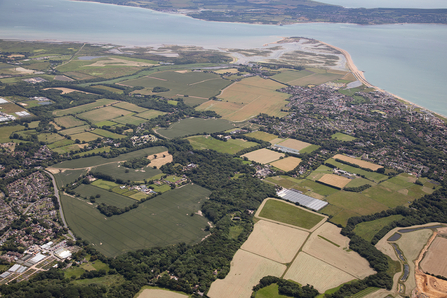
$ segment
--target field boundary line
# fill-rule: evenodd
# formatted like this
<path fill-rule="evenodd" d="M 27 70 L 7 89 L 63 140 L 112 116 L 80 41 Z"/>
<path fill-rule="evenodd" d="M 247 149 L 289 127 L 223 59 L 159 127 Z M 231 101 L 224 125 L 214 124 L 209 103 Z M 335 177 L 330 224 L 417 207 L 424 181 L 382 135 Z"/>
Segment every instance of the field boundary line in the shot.
<path fill-rule="evenodd" d="M 218 78 L 212 78 L 208 79 L 193 83 L 189 84 L 188 85 L 188 86 L 192 86 L 198 84 L 208 81 L 212 80 L 221 79 L 220 77 Z"/>
<path fill-rule="evenodd" d="M 261 255 L 245 249 L 240 248 L 239 250 L 242 250 L 253 255 L 266 259 L 279 264 L 286 265 L 286 267 L 288 263 L 282 263 L 272 259 L 266 257 Z"/>

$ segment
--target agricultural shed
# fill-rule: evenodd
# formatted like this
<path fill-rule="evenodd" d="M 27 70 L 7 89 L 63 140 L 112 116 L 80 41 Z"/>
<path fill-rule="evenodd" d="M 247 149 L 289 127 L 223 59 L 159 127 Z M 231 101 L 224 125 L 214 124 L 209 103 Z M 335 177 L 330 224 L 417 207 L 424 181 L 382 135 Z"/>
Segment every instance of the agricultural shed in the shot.
<path fill-rule="evenodd" d="M 328 203 L 324 201 L 307 196 L 294 190 L 288 189 L 283 189 L 277 193 L 277 195 L 284 199 L 295 203 L 299 203 L 301 205 L 309 208 L 313 210 L 318 211 L 327 205 Z"/>
<path fill-rule="evenodd" d="M 273 148 L 286 153 L 299 154 L 299 150 L 298 150 L 291 148 L 279 145 L 274 145 Z"/>

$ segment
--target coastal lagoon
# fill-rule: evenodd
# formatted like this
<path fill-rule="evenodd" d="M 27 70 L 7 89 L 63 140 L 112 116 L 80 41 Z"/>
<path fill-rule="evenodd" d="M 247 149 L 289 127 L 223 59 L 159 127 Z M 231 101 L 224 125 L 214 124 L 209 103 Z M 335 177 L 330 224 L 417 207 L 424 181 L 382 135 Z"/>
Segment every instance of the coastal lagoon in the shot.
<path fill-rule="evenodd" d="M 295 36 L 313 38 L 335 45 L 348 51 L 359 69 L 365 71 L 366 79 L 372 84 L 440 114 L 447 116 L 447 93 L 445 89 L 447 74 L 447 25 L 418 24 L 365 26 L 349 24 L 311 23 L 280 26 L 215 22 L 208 22 L 194 19 L 182 15 L 157 12 L 145 9 L 104 4 L 63 0 L 18 0 L 12 1 L 0 0 L 0 38 L 9 39 L 63 41 L 72 41 L 140 46 L 158 46 L 163 44 L 194 45 L 210 48 L 258 48 L 287 36 Z"/>

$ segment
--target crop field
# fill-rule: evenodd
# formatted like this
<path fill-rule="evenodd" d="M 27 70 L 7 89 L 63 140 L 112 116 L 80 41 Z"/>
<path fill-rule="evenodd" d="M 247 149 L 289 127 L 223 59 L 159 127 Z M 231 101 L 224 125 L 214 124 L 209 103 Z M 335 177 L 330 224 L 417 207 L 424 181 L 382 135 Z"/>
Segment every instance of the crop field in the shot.
<path fill-rule="evenodd" d="M 308 237 L 309 233 L 298 229 L 262 220 L 261 220 L 254 225 L 254 229 L 247 240 L 241 247 L 241 249 L 272 260 L 283 264 L 291 262 Z"/>
<path fill-rule="evenodd" d="M 332 73 L 328 72 L 329 73 L 314 73 L 292 81 L 289 81 L 288 84 L 293 85 L 303 86 L 310 85 L 318 85 L 331 81 L 339 79 L 344 76 L 344 75 Z"/>
<path fill-rule="evenodd" d="M 442 237 L 438 236 L 432 243 L 429 248 L 421 263 L 421 269 L 429 273 L 446 277 L 447 275 L 447 258 L 445 258 L 445 249 L 447 246 L 447 239 Z"/>
<path fill-rule="evenodd" d="M 78 115 L 79 118 L 87 120 L 93 123 L 99 122 L 112 119 L 117 117 L 122 116 L 129 114 L 133 113 L 132 112 L 125 110 L 113 107 L 114 106 L 106 106 L 108 107 L 104 107 L 92 110 Z"/>
<path fill-rule="evenodd" d="M 102 121 L 94 124 L 97 125 L 95 126 L 102 128 L 104 126 L 113 126 L 118 124 L 116 122 L 105 120 L 107 121 Z"/>
<path fill-rule="evenodd" d="M 75 189 L 75 192 L 79 194 L 83 197 L 88 199 L 91 196 L 96 196 L 98 193 L 100 196 L 100 198 L 96 198 L 96 203 L 104 203 L 110 205 L 116 206 L 121 208 L 132 205 L 135 201 L 127 197 L 104 189 L 96 186 L 90 185 L 81 184 L 80 186 Z"/>
<path fill-rule="evenodd" d="M 349 183 L 351 182 L 351 179 L 341 176 L 333 174 L 325 174 L 317 181 L 337 188 L 342 189 Z"/>
<path fill-rule="evenodd" d="M 53 143 L 57 141 L 63 140 L 66 139 L 62 136 L 56 133 L 41 133 L 43 134 L 39 134 L 38 137 L 39 142 L 44 142 L 49 144 Z"/>
<path fill-rule="evenodd" d="M 166 164 L 171 163 L 173 160 L 173 156 L 166 151 L 167 152 L 162 152 L 158 154 L 156 158 L 153 157 L 156 155 L 148 156 L 148 159 L 150 159 L 149 169 L 150 168 L 156 167 L 158 169 L 162 166 Z"/>
<path fill-rule="evenodd" d="M 352 164 L 355 164 L 363 168 L 370 169 L 374 171 L 375 171 L 380 168 L 383 168 L 383 166 L 377 165 L 373 163 L 368 162 L 363 160 L 357 159 L 343 155 L 339 154 L 338 154 L 333 157 L 335 159 L 340 159 L 340 160 L 348 162 Z"/>
<path fill-rule="evenodd" d="M 194 149 L 198 150 L 209 149 L 217 151 L 222 153 L 235 154 L 243 149 L 251 147 L 258 145 L 257 143 L 251 142 L 246 141 L 242 139 L 230 139 L 226 141 L 218 140 L 210 136 L 193 136 L 187 138 L 190 143 Z"/>
<path fill-rule="evenodd" d="M 119 186 L 119 185 L 114 182 L 100 179 L 97 179 L 91 183 L 91 185 L 107 190 L 109 190 Z"/>
<path fill-rule="evenodd" d="M 305 149 L 300 150 L 301 155 L 302 154 L 306 153 L 310 153 L 320 148 L 320 146 L 318 145 L 310 145 L 310 146 L 303 148 Z"/>
<path fill-rule="evenodd" d="M 71 171 L 65 171 L 61 172 L 55 171 L 54 177 L 58 186 L 61 187 L 65 186 L 65 185 L 73 182 L 82 175 L 86 174 L 88 170 L 73 170 Z"/>
<path fill-rule="evenodd" d="M 76 114 L 81 113 L 92 110 L 101 106 L 108 105 L 109 105 L 116 102 L 115 100 L 105 99 L 100 99 L 95 102 L 78 106 L 71 108 L 60 110 L 53 111 L 53 115 L 58 116 L 65 116 L 71 114 Z"/>
<path fill-rule="evenodd" d="M 25 127 L 21 125 L 17 125 L 13 126 L 2 126 L 0 130 L 0 141 L 1 143 L 10 142 L 9 136 L 13 133 L 17 131 L 23 130 Z"/>
<path fill-rule="evenodd" d="M 47 146 L 50 149 L 54 149 L 60 147 L 62 147 L 74 144 L 74 142 L 73 140 L 63 139 L 64 140 L 57 141 Z"/>
<path fill-rule="evenodd" d="M 234 128 L 232 124 L 228 121 L 223 119 L 213 119 L 191 118 L 187 118 L 173 124 L 169 128 L 165 129 L 163 128 L 157 129 L 157 133 L 169 138 L 183 137 L 188 135 L 202 133 L 211 133 L 223 131 Z"/>
<path fill-rule="evenodd" d="M 373 186 L 376 184 L 372 182 L 363 178 L 357 177 L 353 179 L 345 186 L 348 187 L 357 187 L 362 186 L 368 184 Z"/>
<path fill-rule="evenodd" d="M 159 115 L 163 115 L 167 113 L 156 110 L 150 110 L 140 113 L 137 114 L 138 117 L 149 120 L 150 119 L 158 117 Z"/>
<path fill-rule="evenodd" d="M 81 147 L 81 145 L 79 144 L 70 144 L 65 146 L 53 148 L 52 151 L 57 152 L 59 154 L 64 154 L 72 151 L 76 151 L 80 149 Z M 53 144 L 55 144 L 54 142 Z"/>
<path fill-rule="evenodd" d="M 100 172 L 111 176 L 115 179 L 120 179 L 124 181 L 138 181 L 149 180 L 154 176 L 161 173 L 161 171 L 157 169 L 153 169 L 151 164 L 147 167 L 142 170 L 138 169 L 129 169 L 117 163 L 109 163 L 111 164 L 100 165 L 102 166 L 95 167 L 92 171 L 96 172 Z M 128 170 L 128 173 L 125 171 Z"/>
<path fill-rule="evenodd" d="M 379 184 L 379 185 L 369 188 L 361 193 L 364 195 L 391 208 L 394 208 L 400 205 L 408 206 L 410 202 L 417 198 L 422 197 L 422 193 L 418 196 L 412 196 L 399 192 L 393 191 L 384 187 Z"/>
<path fill-rule="evenodd" d="M 352 141 L 356 139 L 356 138 L 349 135 L 348 135 L 341 133 L 336 133 L 331 136 L 332 139 L 336 139 L 342 141 Z"/>
<path fill-rule="evenodd" d="M 301 141 L 293 139 L 288 139 L 284 141 L 276 144 L 277 145 L 282 146 L 290 148 L 301 151 L 302 150 L 312 144 Z"/>
<path fill-rule="evenodd" d="M 119 134 L 118 134 L 105 130 L 98 128 L 92 131 L 92 133 L 93 133 L 100 136 L 107 138 L 116 139 L 124 138 L 127 136 Z"/>
<path fill-rule="evenodd" d="M 259 217 L 291 225 L 310 230 L 320 222 L 325 219 L 325 217 L 316 213 L 307 210 L 290 203 L 275 199 L 267 198 L 261 206 L 259 211 L 255 215 Z"/>
<path fill-rule="evenodd" d="M 60 134 L 65 135 L 70 135 L 77 134 L 83 132 L 87 132 L 91 130 L 90 126 L 88 125 L 81 125 L 83 126 L 78 126 L 66 129 L 59 131 Z"/>
<path fill-rule="evenodd" d="M 278 136 L 277 136 L 273 134 L 268 133 L 261 131 L 254 131 L 256 132 L 251 132 L 247 134 L 246 135 L 250 137 L 268 142 L 272 141 L 273 140 L 278 139 Z"/>
<path fill-rule="evenodd" d="M 241 156 L 242 157 L 247 157 L 249 160 L 257 162 L 262 164 L 266 164 L 279 159 L 285 156 L 285 155 L 286 154 L 277 152 L 267 149 L 263 148 L 258 150 L 247 153 Z"/>
<path fill-rule="evenodd" d="M 383 174 L 382 174 L 375 172 L 371 172 L 358 168 L 347 165 L 336 161 L 332 158 L 331 158 L 326 161 L 326 162 L 335 166 L 338 168 L 346 171 L 352 173 L 365 176 L 367 179 L 371 180 L 376 183 L 378 183 L 382 181 L 387 180 L 389 177 Z"/>
<path fill-rule="evenodd" d="M 144 108 L 134 104 L 126 102 L 119 102 L 119 103 L 112 105 L 115 107 L 126 110 L 138 113 L 140 113 L 148 111 L 148 109 Z"/>
<path fill-rule="evenodd" d="M 231 268 L 229 273 L 223 280 L 219 279 L 213 282 L 207 295 L 212 298 L 226 298 L 230 297 L 235 298 L 246 298 L 251 296 L 253 286 L 257 285 L 262 277 L 269 275 L 280 277 L 287 267 L 284 265 L 240 249 L 235 254 L 231 263 Z"/>
<path fill-rule="evenodd" d="M 142 123 L 147 122 L 147 120 L 142 118 L 136 117 L 134 115 L 130 114 L 120 117 L 112 119 L 114 121 L 121 124 L 130 124 L 138 126 L 138 125 Z"/>
<path fill-rule="evenodd" d="M 345 237 L 340 234 L 341 229 L 330 223 L 326 223 L 317 229 L 308 239 L 302 249 L 302 251 L 324 262 L 344 271 L 357 278 L 362 279 L 376 272 L 369 266 L 369 262 L 354 251 L 347 251 L 348 248 L 349 238 Z"/>
<path fill-rule="evenodd" d="M 285 70 L 280 73 L 273 76 L 271 77 L 274 79 L 281 82 L 293 85 L 295 85 L 290 83 L 310 75 L 313 74 L 311 71 L 305 70 L 300 71 L 290 70 Z"/>
<path fill-rule="evenodd" d="M 384 227 L 391 223 L 392 222 L 403 218 L 403 216 L 401 215 L 394 215 L 386 217 L 377 219 L 372 221 L 364 222 L 361 223 L 357 225 L 356 226 L 354 230 L 355 234 L 356 234 L 369 242 L 373 239 L 374 235 L 378 232 Z"/>
<path fill-rule="evenodd" d="M 82 132 L 84 133 L 80 133 L 71 135 L 72 139 L 77 140 L 75 139 L 79 139 L 82 143 L 82 141 L 89 142 L 97 139 L 99 136 L 89 132 Z"/>
<path fill-rule="evenodd" d="M 269 164 L 281 170 L 286 171 L 286 172 L 291 171 L 297 167 L 300 164 L 301 160 L 300 158 L 292 157 L 288 157 L 281 159 L 271 163 Z"/>
<path fill-rule="evenodd" d="M 283 117 L 288 113 L 280 111 L 287 103 L 286 99 L 291 96 L 287 94 L 278 92 L 275 90 L 285 86 L 281 84 L 267 79 L 263 79 L 259 77 L 251 77 L 235 83 L 223 90 L 219 97 L 221 101 L 210 100 L 197 107 L 197 110 L 210 110 L 214 111 L 226 119 L 233 121 L 243 121 L 256 116 L 261 113 L 265 113 L 271 116 Z"/>
<path fill-rule="evenodd" d="M 85 201 L 63 195 L 61 198 L 65 216 L 68 224 L 76 235 L 94 244 L 97 250 L 110 257 L 129 251 L 157 246 L 165 246 L 183 242 L 190 244 L 198 242 L 208 234 L 202 230 L 207 224 L 206 218 L 199 216 L 188 216 L 193 212 L 197 212 L 211 192 L 197 185 L 188 185 L 178 189 L 172 190 L 143 203 L 139 207 L 121 215 L 107 218 L 96 209 Z M 258 282 L 263 275 L 255 282 Z"/>
<path fill-rule="evenodd" d="M 337 268 L 318 259 L 303 252 L 300 252 L 292 264 L 286 272 L 283 278 L 292 280 L 303 285 L 309 284 L 314 286 L 320 293 L 324 293 L 327 290 L 339 286 L 339 285 L 355 279 L 355 277 Z"/>
<path fill-rule="evenodd" d="M 213 72 L 220 74 L 231 73 L 235 74 L 233 73 L 237 73 L 239 72 L 238 69 L 234 68 L 227 68 L 229 69 L 224 69 L 216 70 Z"/>
<path fill-rule="evenodd" d="M 120 89 L 107 86 L 99 85 L 95 85 L 91 87 L 104 90 L 111 92 L 113 92 L 119 94 L 123 94 L 123 90 Z"/>
<path fill-rule="evenodd" d="M 145 89 L 135 91 L 135 93 L 150 94 L 158 94 L 165 97 L 176 98 L 180 96 L 186 95 L 199 97 L 207 99 L 218 94 L 220 91 L 232 82 L 228 80 L 224 80 L 218 75 L 210 73 L 196 72 L 188 72 L 180 73 L 176 71 L 165 71 L 154 73 L 149 76 L 122 82 L 123 84 L 133 86 L 140 86 L 145 87 Z M 161 87 L 168 88 L 170 91 L 153 93 L 152 90 L 155 87 Z"/>
<path fill-rule="evenodd" d="M 85 123 L 85 122 L 73 117 L 73 116 L 70 115 L 70 116 L 59 117 L 54 120 L 59 126 L 64 126 L 62 127 L 69 128 L 84 125 Z"/>
<path fill-rule="evenodd" d="M 182 294 L 167 290 L 163 289 L 145 289 L 135 298 L 185 298 L 190 297 L 190 296 Z"/>

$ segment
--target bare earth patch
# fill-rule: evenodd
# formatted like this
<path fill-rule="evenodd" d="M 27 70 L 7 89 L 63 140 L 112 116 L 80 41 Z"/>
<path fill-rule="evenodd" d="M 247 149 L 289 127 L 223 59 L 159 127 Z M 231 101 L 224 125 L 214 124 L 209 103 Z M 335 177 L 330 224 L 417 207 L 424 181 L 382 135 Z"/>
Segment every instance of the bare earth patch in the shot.
<path fill-rule="evenodd" d="M 173 156 L 166 151 L 154 155 L 150 155 L 146 158 L 152 161 L 150 163 L 148 166 L 153 167 L 155 166 L 158 169 L 162 166 L 169 163 L 173 161 Z"/>
<path fill-rule="evenodd" d="M 280 153 L 270 150 L 264 148 L 255 151 L 244 154 L 242 157 L 246 157 L 250 160 L 263 164 L 266 164 L 279 159 L 281 157 L 285 156 L 285 154 L 284 153 Z"/>
<path fill-rule="evenodd" d="M 301 159 L 300 158 L 292 157 L 286 157 L 286 158 L 278 160 L 274 162 L 273 162 L 269 164 L 284 171 L 290 171 L 294 169 L 298 166 L 301 161 Z"/>
<path fill-rule="evenodd" d="M 74 92 L 78 92 L 88 94 L 93 94 L 88 92 L 82 91 L 81 91 L 73 89 L 61 87 L 56 87 L 52 88 L 47 88 L 42 90 L 54 89 L 57 90 L 61 90 L 62 92 L 62 94 L 66 94 Z"/>
<path fill-rule="evenodd" d="M 343 155 L 339 154 L 338 154 L 333 157 L 335 159 L 339 159 L 350 163 L 355 164 L 363 168 L 371 169 L 371 170 L 375 171 L 380 168 L 382 168 L 384 167 L 373 163 L 372 163 L 362 160 L 357 159 Z"/>
<path fill-rule="evenodd" d="M 351 179 L 341 176 L 333 174 L 325 174 L 325 175 L 321 177 L 318 181 L 319 182 L 342 189 L 345 186 L 350 182 L 352 181 Z"/>

